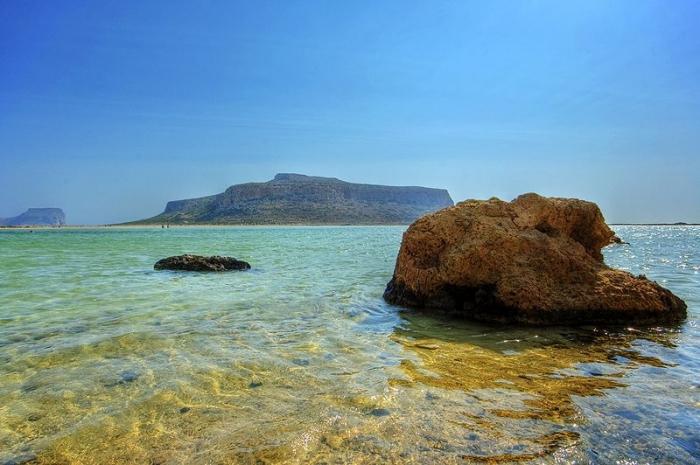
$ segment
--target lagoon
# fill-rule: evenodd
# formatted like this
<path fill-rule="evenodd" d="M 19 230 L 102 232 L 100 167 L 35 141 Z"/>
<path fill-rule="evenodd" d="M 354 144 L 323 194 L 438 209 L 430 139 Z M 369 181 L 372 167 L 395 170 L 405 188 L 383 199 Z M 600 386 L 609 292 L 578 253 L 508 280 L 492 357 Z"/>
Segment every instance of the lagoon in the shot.
<path fill-rule="evenodd" d="M 29 461 L 42 464 L 381 463 L 584 463 L 598 464 L 697 463 L 700 451 L 700 226 L 619 226 L 615 231 L 630 244 L 605 248 L 607 263 L 656 280 L 688 302 L 689 319 L 679 326 L 651 328 L 526 328 L 494 326 L 440 318 L 388 305 L 380 297 L 391 274 L 405 226 L 373 227 L 239 227 L 113 228 L 0 231 L 0 463 Z M 252 263 L 252 271 L 216 274 L 192 274 L 152 270 L 157 259 L 184 253 L 229 255 Z"/>

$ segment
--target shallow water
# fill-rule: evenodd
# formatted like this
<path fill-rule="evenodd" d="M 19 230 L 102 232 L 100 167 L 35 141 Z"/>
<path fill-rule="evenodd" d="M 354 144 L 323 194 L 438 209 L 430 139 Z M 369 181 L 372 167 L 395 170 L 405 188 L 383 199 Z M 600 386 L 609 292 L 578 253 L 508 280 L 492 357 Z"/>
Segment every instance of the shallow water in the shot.
<path fill-rule="evenodd" d="M 606 248 L 607 263 L 656 279 L 688 302 L 690 318 L 675 328 L 574 329 L 570 328 L 506 328 L 432 318 L 386 305 L 380 297 L 391 274 L 404 227 L 279 227 L 0 231 L 0 463 L 81 464 L 378 463 L 591 463 L 596 464 L 697 463 L 700 456 L 700 227 L 617 227 L 618 234 L 632 244 Z M 158 258 L 187 252 L 230 255 L 252 262 L 252 271 L 211 274 L 156 272 L 151 267 Z"/>

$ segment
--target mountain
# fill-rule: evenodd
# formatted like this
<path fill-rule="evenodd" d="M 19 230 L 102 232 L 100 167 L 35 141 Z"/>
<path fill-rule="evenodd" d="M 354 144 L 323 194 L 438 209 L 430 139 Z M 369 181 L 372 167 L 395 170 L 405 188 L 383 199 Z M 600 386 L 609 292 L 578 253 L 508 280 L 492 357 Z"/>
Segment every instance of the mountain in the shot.
<path fill-rule="evenodd" d="M 27 211 L 17 216 L 9 218 L 0 218 L 0 226 L 60 226 L 65 225 L 65 215 L 61 208 L 29 208 Z"/>
<path fill-rule="evenodd" d="M 318 177 L 287 173 L 283 173 L 266 182 L 234 185 L 222 193 L 205 197 L 167 202 L 164 213 L 132 224 L 159 224 L 163 223 L 186 224 L 407 224 L 424 214 L 454 205 L 447 190 L 421 187 L 402 187 L 351 183 L 334 178 Z"/>

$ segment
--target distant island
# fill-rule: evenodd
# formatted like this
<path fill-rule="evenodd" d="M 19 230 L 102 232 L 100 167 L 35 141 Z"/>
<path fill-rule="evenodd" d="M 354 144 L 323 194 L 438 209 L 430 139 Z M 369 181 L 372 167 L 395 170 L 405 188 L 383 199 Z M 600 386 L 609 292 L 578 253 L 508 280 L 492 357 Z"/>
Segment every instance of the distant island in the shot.
<path fill-rule="evenodd" d="M 168 202 L 163 213 L 154 217 L 126 224 L 408 224 L 424 214 L 450 206 L 454 204 L 447 190 L 412 186 L 390 186 L 352 183 L 333 178 L 311 176 L 281 172 L 270 181 L 233 185 L 222 193 L 205 197 Z"/>
<path fill-rule="evenodd" d="M 62 209 L 58 208 L 29 208 L 27 211 L 17 216 L 9 218 L 0 218 L 0 226 L 18 227 L 25 226 L 63 226 L 66 222 L 66 218 Z"/>

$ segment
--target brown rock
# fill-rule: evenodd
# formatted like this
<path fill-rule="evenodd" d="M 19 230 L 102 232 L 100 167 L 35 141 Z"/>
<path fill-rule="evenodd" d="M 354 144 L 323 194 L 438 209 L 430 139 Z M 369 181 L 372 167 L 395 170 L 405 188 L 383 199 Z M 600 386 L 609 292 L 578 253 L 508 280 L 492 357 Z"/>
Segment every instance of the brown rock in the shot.
<path fill-rule="evenodd" d="M 477 320 L 537 324 L 637 323 L 642 324 L 679 321 L 686 317 L 686 304 L 669 291 L 646 278 L 610 268 L 603 263 L 602 248 L 610 243 L 614 234 L 605 223 L 599 208 L 594 203 L 573 199 L 545 198 L 535 194 L 524 194 L 510 203 L 494 198 L 487 201 L 469 200 L 425 216 L 413 223 L 404 234 L 393 277 L 383 296 L 390 303 L 441 310 Z"/>
<path fill-rule="evenodd" d="M 245 270 L 250 269 L 250 264 L 244 261 L 241 261 L 231 257 L 215 256 L 208 257 L 195 255 L 185 254 L 186 255 L 173 256 L 159 260 L 154 266 L 155 270 L 201 271 L 214 271 Z"/>
<path fill-rule="evenodd" d="M 629 243 L 625 241 L 618 236 L 614 234 L 610 241 L 610 244 L 625 245 L 629 245 Z"/>

